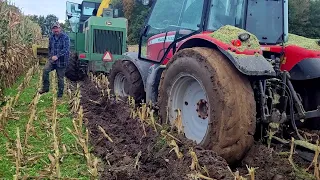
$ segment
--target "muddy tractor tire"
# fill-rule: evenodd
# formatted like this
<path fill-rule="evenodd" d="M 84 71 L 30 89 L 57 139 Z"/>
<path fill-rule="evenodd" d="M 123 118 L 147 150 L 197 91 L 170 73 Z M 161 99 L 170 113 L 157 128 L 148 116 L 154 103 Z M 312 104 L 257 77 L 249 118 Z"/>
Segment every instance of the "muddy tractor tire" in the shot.
<path fill-rule="evenodd" d="M 160 115 L 162 123 L 168 122 L 172 124 L 175 120 L 177 116 L 177 109 L 181 110 L 183 129 L 185 136 L 204 148 L 213 150 L 226 159 L 228 163 L 232 164 L 240 161 L 253 144 L 254 140 L 253 136 L 256 128 L 256 103 L 254 97 L 254 92 L 248 79 L 243 75 L 218 51 L 213 49 L 196 47 L 182 50 L 175 54 L 162 75 L 161 81 L 159 87 L 159 95 L 158 99 Z"/>
<path fill-rule="evenodd" d="M 130 96 L 134 98 L 137 103 L 145 98 L 145 93 L 144 88 L 143 81 L 138 69 L 136 67 L 131 61 L 123 60 L 117 60 L 113 65 L 109 75 L 110 86 L 111 92 L 112 94 L 116 94 L 121 97 L 125 97 Z"/>
<path fill-rule="evenodd" d="M 65 75 L 69 80 L 74 81 L 82 81 L 86 76 L 86 74 L 80 70 L 80 65 L 78 57 L 76 53 L 72 53 L 70 56 L 69 63 L 66 69 Z"/>

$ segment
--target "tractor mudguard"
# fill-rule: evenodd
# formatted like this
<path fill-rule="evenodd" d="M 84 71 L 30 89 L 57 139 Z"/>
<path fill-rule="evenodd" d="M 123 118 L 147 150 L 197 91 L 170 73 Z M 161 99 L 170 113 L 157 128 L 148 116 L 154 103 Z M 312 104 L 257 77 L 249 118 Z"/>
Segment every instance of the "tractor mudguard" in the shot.
<path fill-rule="evenodd" d="M 245 75 L 249 76 L 253 76 L 261 78 L 271 77 L 275 77 L 276 73 L 271 63 L 266 60 L 263 56 L 263 55 L 257 53 L 245 54 L 237 54 L 233 52 L 230 50 L 224 50 L 229 48 L 231 47 L 215 40 L 211 37 L 205 34 L 197 34 L 199 35 L 195 35 L 189 39 L 186 40 L 178 49 L 178 51 L 185 48 L 190 48 L 195 47 L 199 45 L 201 45 L 201 47 L 206 47 L 216 49 L 218 50 L 225 55 L 240 72 Z"/>
<path fill-rule="evenodd" d="M 275 77 L 276 73 L 271 63 L 266 60 L 263 56 L 259 54 L 251 55 L 240 55 L 231 53 L 217 46 L 220 51 L 226 56 L 241 73 L 248 76 L 258 76 Z"/>
<path fill-rule="evenodd" d="M 148 62 L 139 60 L 138 55 L 138 53 L 134 52 L 127 52 L 123 54 L 123 57 L 118 60 L 127 60 L 132 62 L 137 68 L 142 78 L 144 86 L 145 89 L 146 85 L 148 74 L 149 69 L 152 65 L 153 64 L 152 62 Z"/>
<path fill-rule="evenodd" d="M 320 77 L 320 58 L 309 58 L 305 59 L 296 64 L 290 71 L 290 75 L 292 80 L 306 80 L 315 79 Z"/>

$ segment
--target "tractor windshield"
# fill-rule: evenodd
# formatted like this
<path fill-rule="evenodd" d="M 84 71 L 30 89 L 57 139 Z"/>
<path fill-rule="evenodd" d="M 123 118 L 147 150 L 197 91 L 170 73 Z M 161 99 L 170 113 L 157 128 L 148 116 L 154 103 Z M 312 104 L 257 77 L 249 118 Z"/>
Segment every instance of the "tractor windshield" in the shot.
<path fill-rule="evenodd" d="M 201 26 L 201 22 L 203 14 L 204 2 L 206 0 L 157 0 L 154 5 L 153 10 L 150 16 L 147 24 L 149 28 L 142 38 L 142 43 L 141 41 L 142 48 L 141 57 L 154 61 L 159 61 L 170 44 L 176 39 L 189 34 L 193 32 L 198 30 Z M 187 30 L 187 34 L 179 34 L 180 30 Z"/>
<path fill-rule="evenodd" d="M 246 11 L 245 4 L 245 0 L 212 0 L 211 3 L 211 7 L 208 24 L 208 29 L 212 30 L 216 30 L 225 25 L 230 25 L 235 26 L 240 28 L 244 28 L 245 16 L 245 9 Z"/>

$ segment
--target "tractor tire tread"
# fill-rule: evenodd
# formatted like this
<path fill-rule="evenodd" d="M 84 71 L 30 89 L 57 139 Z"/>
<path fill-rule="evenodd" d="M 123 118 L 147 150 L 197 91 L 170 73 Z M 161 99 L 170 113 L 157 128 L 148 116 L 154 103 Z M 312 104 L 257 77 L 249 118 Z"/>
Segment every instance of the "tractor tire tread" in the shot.
<path fill-rule="evenodd" d="M 185 57 L 191 58 L 196 61 L 202 69 L 203 77 L 209 77 L 210 81 L 203 82 L 203 84 L 210 84 L 210 88 L 213 94 L 218 95 L 219 101 L 212 101 L 216 104 L 211 103 L 212 107 L 216 107 L 214 111 L 210 110 L 213 115 L 214 122 L 209 122 L 209 133 L 202 144 L 205 148 L 209 148 L 217 152 L 230 163 L 233 163 L 242 159 L 245 154 L 253 144 L 254 140 L 253 136 L 256 128 L 256 107 L 253 90 L 250 83 L 247 78 L 238 71 L 222 53 L 214 49 L 199 47 L 182 49 L 181 51 L 177 52 L 167 65 L 166 70 L 162 73 L 161 80 L 159 87 L 159 98 L 160 116 L 163 121 L 167 121 L 168 116 L 166 104 L 168 96 L 166 95 L 168 90 L 164 83 L 168 83 L 173 77 L 166 77 L 168 74 L 171 75 L 175 73 L 169 72 L 171 67 L 176 66 L 182 66 L 181 63 Z"/>
<path fill-rule="evenodd" d="M 110 87 L 112 94 L 114 94 L 114 90 L 113 88 L 114 84 L 114 80 L 117 74 L 117 73 L 121 72 L 126 76 L 127 80 L 130 85 L 129 92 L 130 96 L 131 96 L 137 101 L 141 101 L 144 97 L 144 88 L 142 79 L 139 71 L 136 67 L 131 61 L 127 60 L 117 60 L 113 65 L 109 75 Z"/>

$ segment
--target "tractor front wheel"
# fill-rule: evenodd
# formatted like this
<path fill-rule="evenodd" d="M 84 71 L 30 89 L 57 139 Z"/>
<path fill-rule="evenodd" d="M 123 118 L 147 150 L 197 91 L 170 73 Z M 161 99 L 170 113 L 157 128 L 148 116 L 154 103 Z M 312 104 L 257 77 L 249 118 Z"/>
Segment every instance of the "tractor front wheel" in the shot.
<path fill-rule="evenodd" d="M 130 96 L 134 98 L 137 102 L 142 100 L 145 96 L 144 95 L 145 93 L 142 79 L 140 74 L 138 70 L 134 64 L 130 61 L 124 60 L 117 60 L 113 65 L 109 75 L 110 86 L 111 92 L 112 94 L 116 94 L 121 97 L 125 97 Z"/>
<path fill-rule="evenodd" d="M 228 163 L 234 163 L 242 158 L 254 142 L 253 136 L 255 132 L 256 124 L 256 107 L 253 90 L 248 79 L 237 70 L 219 51 L 207 48 L 197 48 L 185 49 L 178 52 L 170 61 L 162 76 L 159 88 L 159 98 L 160 116 L 163 121 L 174 123 L 177 117 L 177 109 L 181 110 L 181 114 L 184 133 L 187 138 L 192 140 L 204 148 L 213 150 L 226 159 Z"/>
<path fill-rule="evenodd" d="M 69 63 L 67 67 L 65 75 L 69 80 L 74 81 L 80 81 L 84 79 L 86 75 L 86 73 L 82 72 L 80 68 L 80 63 L 78 57 L 76 53 L 72 53 L 70 57 Z"/>

